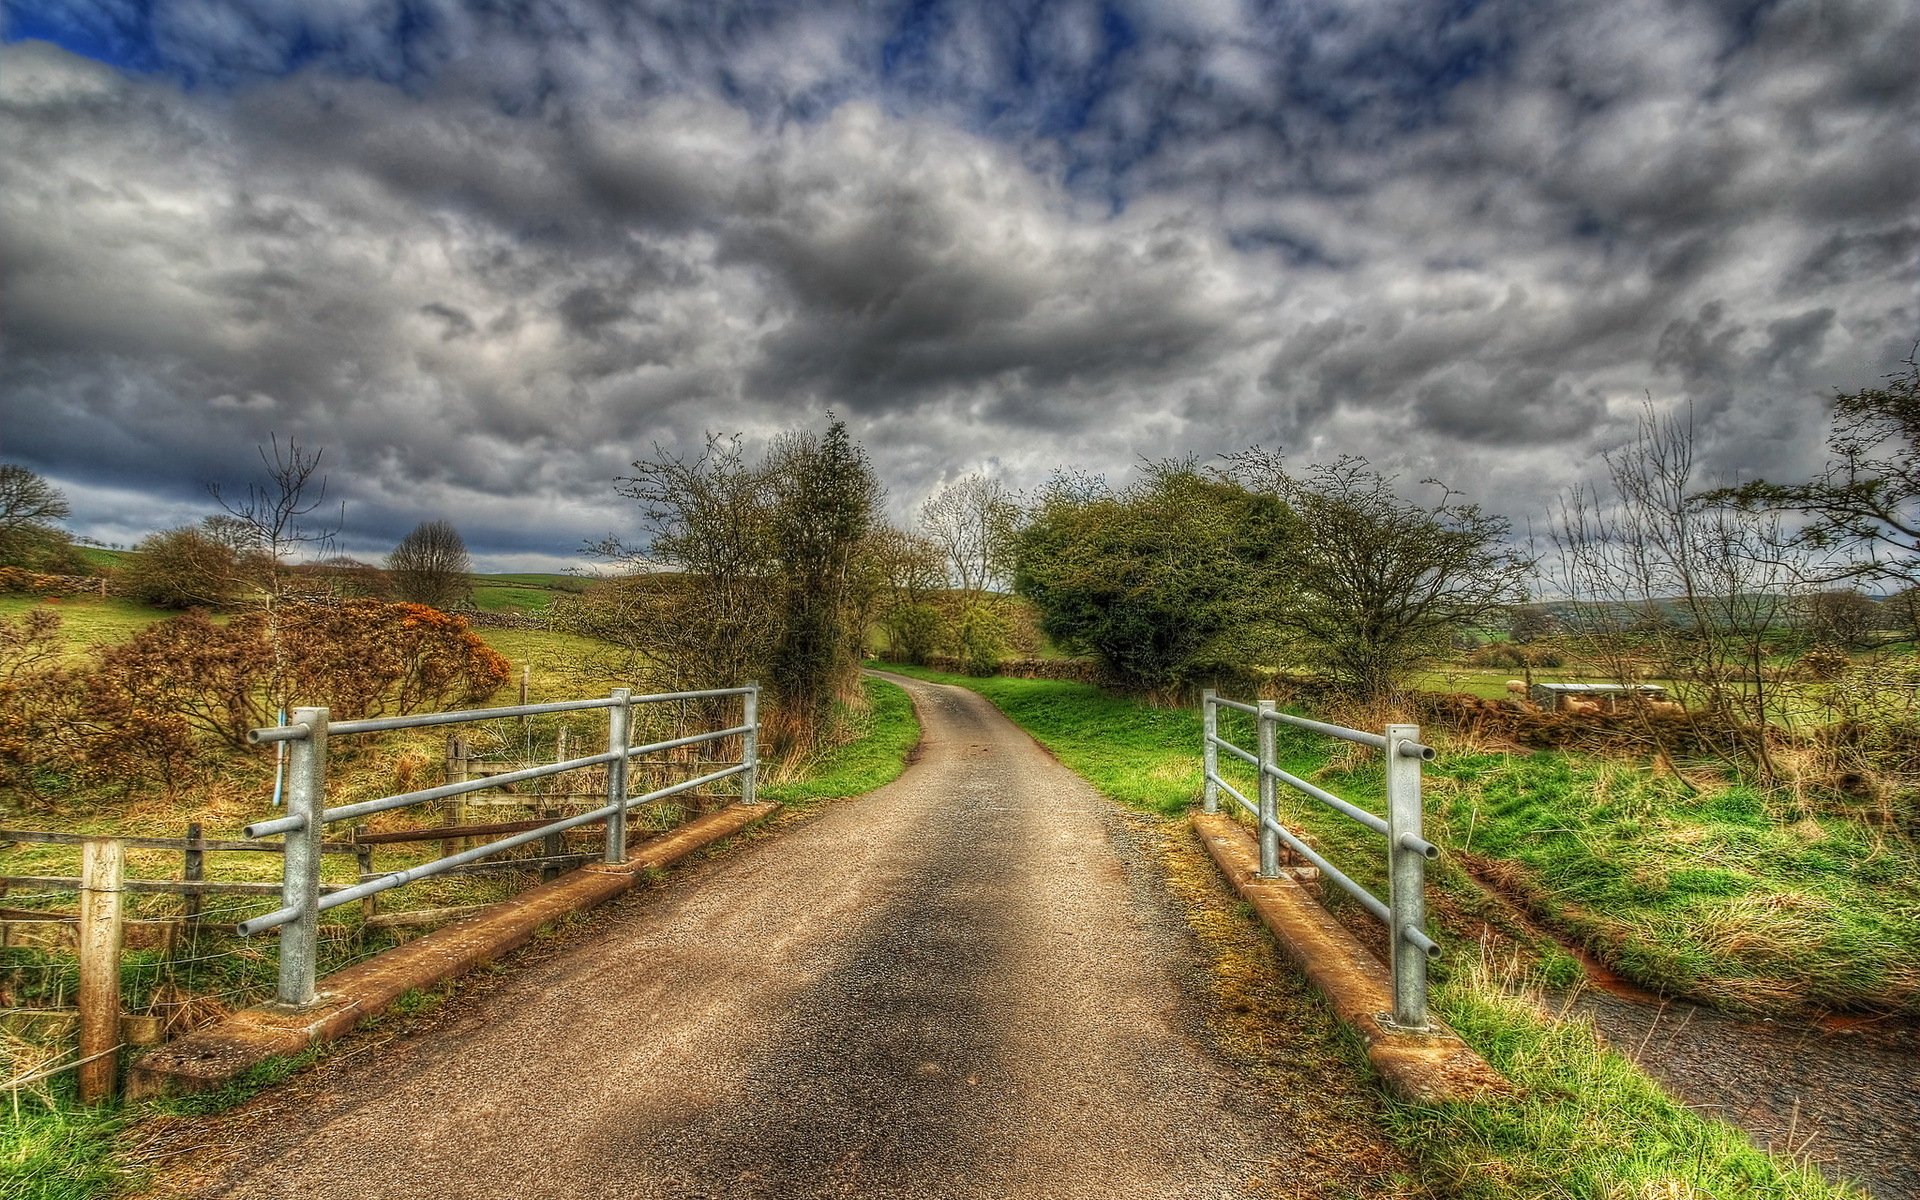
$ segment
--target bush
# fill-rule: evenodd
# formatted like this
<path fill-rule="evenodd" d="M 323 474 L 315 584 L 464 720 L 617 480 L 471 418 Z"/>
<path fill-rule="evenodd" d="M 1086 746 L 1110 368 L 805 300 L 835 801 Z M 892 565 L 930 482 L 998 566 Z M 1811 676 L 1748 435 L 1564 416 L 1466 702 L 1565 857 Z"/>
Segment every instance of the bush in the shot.
<path fill-rule="evenodd" d="M 61 665 L 60 616 L 46 608 L 34 608 L 15 620 L 0 619 L 0 786 L 44 799 L 60 778 L 69 775 L 78 761 L 73 746 L 78 726 L 73 674 Z"/>
<path fill-rule="evenodd" d="M 200 610 L 151 626 L 123 645 L 109 649 L 85 681 L 88 713 L 102 728 L 126 727 L 142 740 L 141 752 L 164 759 L 190 749 L 192 729 L 236 747 L 244 745 L 247 730 L 271 723 L 279 704 L 326 705 L 336 718 L 348 719 L 484 700 L 510 677 L 510 664 L 469 631 L 464 619 L 421 605 L 350 601 L 337 605 L 293 604 L 271 613 L 249 613 L 217 626 Z"/>
<path fill-rule="evenodd" d="M 245 580 L 243 555 L 230 544 L 189 525 L 155 534 L 141 541 L 126 560 L 121 573 L 121 591 L 130 598 L 155 607 L 178 610 L 227 607 L 240 594 Z"/>
<path fill-rule="evenodd" d="M 1137 483 L 1117 493 L 1102 482 L 1063 478 L 1054 482 L 1015 541 L 1015 590 L 1038 609 L 1041 627 L 1058 647 L 1097 656 L 1107 676 L 1122 687 L 1143 692 L 1181 686 L 1270 652 L 1272 626 L 1290 569 L 1285 557 L 1296 526 L 1283 502 L 1199 471 L 1191 461 L 1152 463 Z"/>

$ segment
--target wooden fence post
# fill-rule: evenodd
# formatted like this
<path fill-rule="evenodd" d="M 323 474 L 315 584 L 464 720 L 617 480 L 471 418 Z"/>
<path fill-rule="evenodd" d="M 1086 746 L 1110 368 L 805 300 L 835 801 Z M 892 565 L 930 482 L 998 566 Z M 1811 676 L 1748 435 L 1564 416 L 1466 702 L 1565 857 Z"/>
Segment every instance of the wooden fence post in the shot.
<path fill-rule="evenodd" d="M 123 926 L 122 903 L 125 858 L 124 845 L 116 839 L 100 838 L 84 842 L 79 927 L 80 984 L 79 1005 L 79 1050 L 83 1062 L 78 1071 L 79 1098 L 89 1104 L 108 1099 L 114 1094 L 121 1029 L 120 962 Z"/>
<path fill-rule="evenodd" d="M 201 824 L 195 820 L 187 823 L 184 856 L 183 881 L 198 882 L 204 880 L 204 848 Z M 195 888 L 184 893 L 183 907 L 186 920 L 190 922 L 199 920 L 202 911 L 204 892 Z"/>
<path fill-rule="evenodd" d="M 445 783 L 464 782 L 468 776 L 468 745 L 463 735 L 455 733 L 448 736 L 445 775 Z M 466 806 L 464 797 L 454 797 L 446 801 L 443 813 L 443 825 L 462 825 Z M 441 840 L 440 853 L 443 858 L 455 852 L 456 840 Z"/>
<path fill-rule="evenodd" d="M 365 882 L 373 871 L 373 845 L 360 840 L 367 827 L 363 825 L 354 825 L 351 834 L 356 863 L 358 882 Z M 363 924 L 378 913 L 378 892 L 365 896 L 361 903 Z"/>

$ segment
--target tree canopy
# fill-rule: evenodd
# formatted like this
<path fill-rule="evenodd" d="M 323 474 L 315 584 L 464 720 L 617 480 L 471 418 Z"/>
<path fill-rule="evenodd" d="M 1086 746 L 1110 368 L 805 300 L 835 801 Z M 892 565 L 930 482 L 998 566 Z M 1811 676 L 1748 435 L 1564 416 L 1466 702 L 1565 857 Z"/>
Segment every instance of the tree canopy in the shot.
<path fill-rule="evenodd" d="M 420 523 L 399 542 L 388 556 L 386 565 L 395 589 L 403 600 L 444 609 L 452 607 L 471 596 L 471 560 L 463 540 L 453 525 L 443 518 Z"/>

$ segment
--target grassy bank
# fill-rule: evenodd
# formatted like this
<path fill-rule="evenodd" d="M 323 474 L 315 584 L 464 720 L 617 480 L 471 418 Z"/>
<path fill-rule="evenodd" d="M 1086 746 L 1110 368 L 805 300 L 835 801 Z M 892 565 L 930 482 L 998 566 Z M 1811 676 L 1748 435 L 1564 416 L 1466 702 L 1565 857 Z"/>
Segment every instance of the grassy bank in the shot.
<path fill-rule="evenodd" d="M 857 795 L 883 785 L 900 776 L 920 738 L 920 729 L 907 694 L 897 686 L 877 679 L 862 680 L 866 704 L 865 710 L 840 713 L 846 740 L 805 761 L 778 765 L 760 791 L 763 797 L 793 806 L 806 807 L 826 799 Z"/>
<path fill-rule="evenodd" d="M 1519 1086 L 1518 1097 L 1477 1104 L 1394 1106 L 1393 1131 L 1438 1194 L 1493 1200 L 1527 1197 L 1760 1196 L 1796 1200 L 1858 1195 L 1849 1188 L 1824 1181 L 1813 1168 L 1756 1151 L 1739 1130 L 1678 1105 L 1624 1058 L 1606 1048 L 1586 1020 L 1551 1020 L 1531 992 L 1544 966 L 1567 965 L 1516 947 L 1477 954 L 1465 921 L 1450 931 L 1442 915 L 1440 930 L 1454 966 L 1436 977 L 1433 1005 L 1473 1047 Z M 1076 684 L 1035 680 L 961 678 L 907 668 L 903 673 L 978 690 L 1103 793 L 1123 803 L 1161 814 L 1175 814 L 1199 797 L 1199 717 L 1196 711 L 1159 709 Z M 1281 739 L 1282 765 L 1356 801 L 1377 803 L 1380 781 L 1375 755 L 1329 751 L 1325 740 L 1302 736 Z M 1472 782 L 1500 756 L 1448 754 L 1432 770 L 1436 841 L 1456 846 L 1455 820 L 1471 825 L 1477 845 L 1488 848 L 1486 800 L 1474 800 Z M 1330 857 L 1378 889 L 1377 844 L 1356 835 L 1359 828 L 1305 802 L 1291 807 L 1290 820 L 1311 830 Z M 1480 906 L 1469 880 L 1442 872 L 1441 886 L 1457 894 L 1437 911 L 1460 915 Z M 1571 785 L 1554 794 L 1570 806 L 1579 795 Z M 1251 745 L 1244 727 L 1235 740 Z"/>

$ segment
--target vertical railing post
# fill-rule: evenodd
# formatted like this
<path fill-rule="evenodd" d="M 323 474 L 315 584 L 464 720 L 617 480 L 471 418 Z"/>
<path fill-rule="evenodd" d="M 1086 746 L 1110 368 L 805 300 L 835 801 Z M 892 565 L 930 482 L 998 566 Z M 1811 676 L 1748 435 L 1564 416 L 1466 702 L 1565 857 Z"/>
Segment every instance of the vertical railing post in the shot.
<path fill-rule="evenodd" d="M 624 863 L 626 856 L 627 816 L 626 812 L 628 760 L 625 752 L 630 745 L 631 690 L 618 687 L 611 692 L 613 703 L 609 709 L 607 750 L 618 754 L 607 764 L 608 802 L 612 807 L 606 823 L 606 840 L 603 861 L 609 864 Z"/>
<path fill-rule="evenodd" d="M 1205 774 L 1203 796 L 1204 811 L 1210 814 L 1218 812 L 1218 786 L 1216 782 L 1218 770 L 1218 751 L 1215 743 L 1218 732 L 1216 693 L 1214 689 L 1208 688 L 1202 692 L 1203 720 L 1203 765 Z"/>
<path fill-rule="evenodd" d="M 1387 774 L 1389 907 L 1391 912 L 1390 960 L 1394 989 L 1393 1023 L 1405 1029 L 1427 1028 L 1427 952 L 1408 936 L 1414 932 L 1425 934 L 1426 916 L 1425 883 L 1426 856 L 1416 847 L 1422 844 L 1422 757 L 1418 725 L 1394 724 L 1386 726 Z M 1410 834 L 1415 846 L 1401 844 Z"/>
<path fill-rule="evenodd" d="M 308 733 L 290 743 L 286 815 L 303 820 L 301 826 L 284 835 L 282 906 L 297 910 L 298 916 L 281 927 L 279 975 L 277 998 L 282 1005 L 296 1008 L 310 1006 L 316 995 L 318 904 L 320 893 L 321 846 L 324 836 L 323 815 L 326 797 L 328 707 L 296 708 L 291 723 L 306 726 Z"/>
<path fill-rule="evenodd" d="M 743 700 L 743 724 L 748 730 L 743 736 L 743 764 L 746 769 L 742 772 L 741 803 L 750 805 L 757 803 L 757 774 L 759 727 L 759 685 L 755 682 L 749 682 Z"/>
<path fill-rule="evenodd" d="M 1268 769 L 1276 765 L 1276 703 L 1270 700 L 1259 700 L 1256 720 L 1259 770 L 1258 787 L 1260 877 L 1272 878 L 1279 874 L 1279 838 L 1275 828 L 1277 824 L 1277 781 Z"/>

